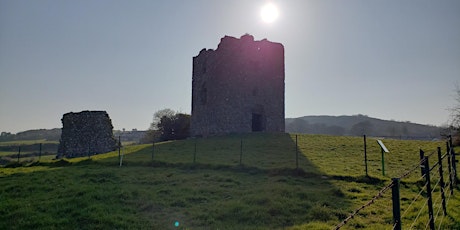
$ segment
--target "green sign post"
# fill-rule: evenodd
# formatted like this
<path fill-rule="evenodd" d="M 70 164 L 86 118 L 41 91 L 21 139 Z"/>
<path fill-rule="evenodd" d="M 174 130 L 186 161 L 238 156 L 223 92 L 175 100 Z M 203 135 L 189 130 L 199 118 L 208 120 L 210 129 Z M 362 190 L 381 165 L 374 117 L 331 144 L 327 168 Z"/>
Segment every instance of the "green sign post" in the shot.
<path fill-rule="evenodd" d="M 386 147 L 381 140 L 377 140 L 377 141 L 381 148 L 382 164 L 382 175 L 385 176 L 385 170 L 384 157 L 384 153 L 389 153 L 388 149 Z"/>

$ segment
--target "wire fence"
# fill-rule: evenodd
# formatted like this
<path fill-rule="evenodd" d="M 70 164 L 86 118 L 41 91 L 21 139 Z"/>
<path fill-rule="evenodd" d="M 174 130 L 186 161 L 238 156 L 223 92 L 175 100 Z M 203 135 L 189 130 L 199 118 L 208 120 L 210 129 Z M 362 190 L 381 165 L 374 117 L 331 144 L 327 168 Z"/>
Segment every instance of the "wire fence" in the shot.
<path fill-rule="evenodd" d="M 39 162 L 42 158 L 51 159 L 56 156 L 58 145 L 57 143 L 33 143 L 31 144 L 20 144 L 4 145 L 0 146 L 0 165 L 17 164 L 24 163 Z"/>
<path fill-rule="evenodd" d="M 443 154 L 440 148 L 427 154 L 420 149 L 420 160 L 396 177 L 389 183 L 381 188 L 374 197 L 355 210 L 334 228 L 339 229 L 351 222 L 353 218 L 365 209 L 374 204 L 379 200 L 391 198 L 393 206 L 393 214 L 392 229 L 436 229 L 442 229 L 447 216 L 447 207 L 453 195 L 458 180 L 457 176 L 456 157 L 452 143 L 452 137 L 446 143 L 446 150 Z M 267 149 L 280 144 L 254 141 L 250 142 L 240 137 L 231 139 L 231 146 L 226 143 L 218 143 L 212 146 L 206 146 L 210 151 L 222 153 L 221 155 L 211 154 L 202 154 L 206 156 L 213 156 L 211 163 L 216 163 L 215 158 L 222 159 L 218 162 L 228 162 L 233 165 L 240 165 L 245 164 L 251 166 L 256 165 L 260 168 L 276 168 L 282 165 L 291 168 L 302 169 L 305 163 L 299 160 L 299 147 L 296 135 L 289 150 L 293 152 L 292 157 L 280 163 L 279 158 L 264 161 L 245 153 L 245 148 L 262 145 Z M 173 161 L 178 162 L 208 163 L 208 160 L 198 153 L 203 152 L 202 146 L 195 140 L 193 148 L 181 148 L 181 143 L 177 143 L 179 149 L 188 149 L 189 152 L 181 151 Z M 30 157 L 19 145 L 17 154 L 9 156 L 11 161 L 19 162 L 29 157 L 39 160 L 46 153 L 43 146 L 39 143 Z M 153 143 L 151 150 L 151 160 L 162 160 L 160 146 Z M 412 187 L 417 186 L 417 192 L 405 193 L 402 200 L 400 196 L 401 190 L 408 189 L 404 186 L 400 187 L 400 183 L 413 183 Z M 267 159 L 278 154 L 277 152 L 265 152 L 264 155 Z M 416 183 L 403 181 L 409 178 L 416 178 Z M 120 166 L 122 165 L 123 157 L 119 149 Z M 167 148 L 172 148 L 169 144 Z M 420 172 L 420 176 L 415 175 Z"/>
<path fill-rule="evenodd" d="M 456 163 L 457 163 L 456 156 L 452 143 L 452 139 L 450 136 L 446 144 L 446 151 L 443 155 L 440 147 L 426 156 L 424 150 L 420 150 L 420 161 L 400 176 L 392 179 L 391 183 L 385 186 L 379 191 L 377 195 L 360 207 L 355 210 L 346 218 L 334 228 L 339 229 L 349 223 L 359 212 L 375 203 L 379 199 L 383 198 L 385 193 L 391 189 L 391 196 L 393 208 L 393 219 L 391 229 L 401 230 L 402 229 L 443 229 L 444 221 L 448 215 L 447 208 L 449 201 L 454 194 L 454 189 L 458 183 Z M 400 185 L 402 180 L 417 172 L 420 167 L 421 176 L 418 179 L 419 184 L 418 188 L 419 192 L 412 197 L 407 196 L 414 193 L 405 193 L 404 199 L 400 198 L 401 189 Z M 434 164 L 430 168 L 430 162 Z"/>

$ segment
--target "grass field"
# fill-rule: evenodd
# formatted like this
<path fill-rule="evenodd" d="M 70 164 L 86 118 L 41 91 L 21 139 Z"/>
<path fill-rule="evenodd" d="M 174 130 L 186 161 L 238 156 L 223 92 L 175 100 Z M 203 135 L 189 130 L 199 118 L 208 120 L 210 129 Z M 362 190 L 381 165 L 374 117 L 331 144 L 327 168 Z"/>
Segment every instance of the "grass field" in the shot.
<path fill-rule="evenodd" d="M 54 141 L 38 140 L 28 140 L 26 141 L 16 141 L 0 142 L 0 166 L 9 164 L 13 163 L 28 163 L 41 160 L 49 160 L 53 159 L 56 155 L 57 150 L 58 142 Z M 40 146 L 42 147 L 40 154 Z M 17 158 L 19 154 L 19 159 Z"/>
<path fill-rule="evenodd" d="M 96 156 L 61 160 L 44 159 L 39 162 L 15 164 L 0 168 L 0 229 L 216 229 L 332 229 L 353 211 L 369 201 L 385 186 L 389 184 L 392 177 L 397 177 L 418 164 L 420 147 L 428 154 L 440 145 L 445 152 L 445 142 L 383 140 L 390 151 L 385 157 L 385 176 L 382 175 L 380 149 L 375 139 L 368 138 L 368 168 L 369 178 L 365 176 L 363 145 L 363 138 L 314 135 L 298 135 L 298 162 L 296 156 L 295 135 L 283 134 L 250 134 L 159 143 L 155 145 L 131 145 L 122 149 L 123 160 L 121 168 L 117 151 Z M 426 198 L 408 207 L 422 188 L 419 169 L 401 182 L 402 222 L 404 228 L 424 229 L 429 215 L 421 208 Z M 370 228 L 375 229 L 392 229 L 391 190 L 347 223 L 342 229 Z M 447 216 L 440 215 L 436 220 L 436 226 L 441 225 L 443 229 L 460 229 L 460 192 L 457 186 L 448 203 Z"/>

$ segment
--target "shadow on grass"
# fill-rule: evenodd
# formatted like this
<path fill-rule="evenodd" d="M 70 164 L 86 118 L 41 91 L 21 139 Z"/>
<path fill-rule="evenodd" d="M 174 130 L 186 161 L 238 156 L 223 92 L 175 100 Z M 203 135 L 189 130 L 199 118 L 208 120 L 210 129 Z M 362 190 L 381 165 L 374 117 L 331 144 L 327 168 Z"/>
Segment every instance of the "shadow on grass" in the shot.
<path fill-rule="evenodd" d="M 251 174 L 249 175 L 261 174 L 271 176 L 289 176 L 309 178 L 321 178 L 323 175 L 312 173 L 306 173 L 303 169 L 283 168 L 271 168 L 267 169 L 259 168 L 254 166 L 240 165 L 227 165 L 195 163 L 172 163 L 155 161 L 147 163 L 142 166 L 148 166 L 160 168 L 175 168 L 185 170 L 213 170 Z"/>
<path fill-rule="evenodd" d="M 188 227 L 200 229 L 206 228 L 241 229 L 276 229 L 288 227 L 304 226 L 317 229 L 329 229 L 346 217 L 351 204 L 347 198 L 346 192 L 332 183 L 331 180 L 341 180 L 374 184 L 382 182 L 377 179 L 346 176 L 329 176 L 320 170 L 300 151 L 296 154 L 297 147 L 293 136 L 286 134 L 266 134 L 260 133 L 187 140 L 158 144 L 155 150 L 150 146 L 129 153 L 127 148 L 121 168 L 117 156 L 98 160 L 89 158 L 74 163 L 65 159 L 52 162 L 36 162 L 33 166 L 62 167 L 79 171 L 87 184 L 118 186 L 138 194 L 141 187 L 152 184 L 145 192 L 144 196 L 152 200 L 150 205 L 192 220 Z M 139 179 L 138 175 L 131 177 L 126 177 L 128 172 L 141 173 L 156 174 L 153 181 Z M 96 179 L 106 174 L 114 176 L 105 178 L 109 183 Z M 91 191 L 95 198 L 100 199 L 99 191 Z M 120 178 L 133 178 L 122 183 Z M 88 165 L 96 167 L 72 167 Z M 73 192 L 78 196 L 81 192 L 77 190 Z M 162 223 L 162 219 L 155 219 L 158 223 Z M 107 172 L 96 172 L 96 170 L 106 170 Z M 87 170 L 95 170 L 87 175 Z M 162 175 L 163 171 L 168 171 L 167 175 Z M 321 223 L 320 227 L 314 225 L 314 223 Z M 138 196 L 132 196 L 133 200 Z"/>
<path fill-rule="evenodd" d="M 54 161 L 45 161 L 41 162 L 41 161 L 28 162 L 22 161 L 24 162 L 11 162 L 2 167 L 4 168 L 13 168 L 28 167 L 43 166 L 51 168 L 60 167 L 70 166 L 75 165 L 73 166 L 84 165 L 98 164 L 101 163 L 90 158 L 87 159 L 81 160 L 76 162 L 72 162 L 65 159 L 61 159 Z"/>
<path fill-rule="evenodd" d="M 329 176 L 320 170 L 296 147 L 295 136 L 288 134 L 271 134 L 259 133 L 253 134 L 231 135 L 223 137 L 215 137 L 196 139 L 192 139 L 156 145 L 155 150 L 150 146 L 125 156 L 123 165 L 127 167 L 133 167 L 137 166 L 159 168 L 168 168 L 179 169 L 186 173 L 201 171 L 213 171 L 234 173 L 238 176 L 244 176 L 240 173 L 250 176 L 265 176 L 269 178 L 277 178 L 272 186 L 267 185 L 268 189 L 276 190 L 279 186 L 286 187 L 282 193 L 274 193 L 272 197 L 266 199 L 277 200 L 283 200 L 285 196 L 291 197 L 297 194 L 310 194 L 301 196 L 301 202 L 305 203 L 303 207 L 290 208 L 288 202 L 282 208 L 290 211 L 271 211 L 270 218 L 284 220 L 264 227 L 276 227 L 301 226 L 313 222 L 329 223 L 328 228 L 334 227 L 330 224 L 339 223 L 348 213 L 340 210 L 348 210 L 351 205 L 343 191 L 329 180 L 342 180 L 373 184 L 379 184 L 384 182 L 376 178 L 344 176 Z M 252 226 L 250 222 L 257 222 L 257 216 L 251 217 L 245 216 L 240 218 L 235 214 L 225 214 L 224 216 L 236 216 L 233 225 L 238 226 Z M 106 164 L 114 165 L 114 161 L 106 161 Z M 295 189 L 287 187 L 296 183 Z M 210 226 L 197 225 L 202 228 Z M 271 210 L 267 206 L 264 210 Z M 259 205 L 263 211 L 263 205 Z M 151 159 L 154 153 L 154 160 Z"/>
<path fill-rule="evenodd" d="M 338 180 L 350 182 L 354 182 L 367 184 L 381 186 L 385 186 L 388 181 L 380 179 L 380 178 L 369 176 L 339 176 L 335 175 L 335 176 L 330 177 L 336 180 Z"/>

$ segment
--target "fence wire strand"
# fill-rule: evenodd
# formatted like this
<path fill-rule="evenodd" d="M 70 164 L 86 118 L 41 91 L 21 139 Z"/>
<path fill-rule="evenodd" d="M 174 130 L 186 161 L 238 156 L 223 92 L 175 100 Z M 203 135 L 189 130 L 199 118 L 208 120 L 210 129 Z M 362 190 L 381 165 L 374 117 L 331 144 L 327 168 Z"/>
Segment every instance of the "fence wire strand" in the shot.
<path fill-rule="evenodd" d="M 448 196 L 446 199 L 446 206 L 447 208 L 450 199 L 452 195 L 450 192 Z M 442 215 L 442 217 L 440 221 L 438 229 L 442 229 L 441 228 L 445 215 Z"/>
<path fill-rule="evenodd" d="M 429 218 L 426 224 L 424 229 L 428 229 L 428 228 L 430 224 L 430 220 Z"/>
<path fill-rule="evenodd" d="M 427 183 L 425 183 L 425 184 L 420 190 L 420 191 L 413 200 L 409 206 L 404 212 L 401 216 L 401 218 L 405 217 L 405 215 L 411 207 L 418 199 L 424 191 L 425 187 L 426 189 Z"/>
<path fill-rule="evenodd" d="M 401 179 L 399 180 L 409 177 L 413 173 L 418 170 L 422 167 L 422 174 L 417 180 L 426 180 L 427 173 L 423 173 L 423 171 L 428 170 L 429 175 L 433 178 L 438 178 L 437 182 L 436 182 L 431 190 L 433 194 L 439 185 L 440 187 L 441 177 L 433 170 L 437 167 L 439 167 L 443 164 L 437 160 L 429 169 L 424 169 L 423 166 L 426 162 L 428 158 L 439 152 L 437 151 L 432 151 L 427 155 L 420 159 L 419 163 L 410 168 L 397 179 Z M 339 229 L 352 219 L 362 210 L 374 203 L 378 199 L 384 196 L 384 193 L 395 185 L 393 181 L 383 188 L 370 200 L 368 202 L 352 212 L 348 217 L 335 227 L 336 230 Z M 428 182 L 424 182 L 426 183 L 420 188 L 420 192 L 414 197 L 409 205 L 402 215 L 400 215 L 400 218 L 405 218 L 406 214 L 411 210 L 415 208 L 417 202 L 424 192 L 428 192 L 426 189 L 428 185 Z M 441 193 L 435 200 L 433 205 L 436 209 L 436 215 L 433 216 L 435 223 L 438 218 L 443 207 L 442 203 L 438 201 L 443 199 Z M 412 229 L 417 222 L 418 222 L 421 215 L 425 210 L 428 206 L 428 198 L 421 205 L 417 214 L 409 229 Z M 443 212 L 439 221 L 439 229 L 441 228 L 445 216 Z M 445 197 L 446 207 L 449 202 L 450 198 L 452 197 L 452 193 L 448 193 L 448 197 L 446 199 Z M 450 181 L 454 176 L 454 171 L 447 173 Z M 445 158 L 450 156 L 448 152 L 441 156 L 441 161 Z M 425 230 L 429 227 L 430 223 L 430 218 L 428 218 L 428 221 L 425 226 Z M 440 192 L 445 189 L 448 185 L 443 185 L 445 186 L 440 188 Z M 395 229 L 398 223 L 394 223 L 391 229 Z"/>
<path fill-rule="evenodd" d="M 392 181 L 390 184 L 386 186 L 378 192 L 378 194 L 365 204 L 360 207 L 353 212 L 345 219 L 339 224 L 336 226 L 335 230 L 337 230 L 341 228 L 343 226 L 356 215 L 362 210 L 367 207 L 374 203 L 376 200 L 383 196 L 383 195 L 386 191 L 394 186 L 394 184 Z"/>
<path fill-rule="evenodd" d="M 440 183 L 441 179 L 439 178 L 437 182 L 433 187 L 431 191 L 433 193 L 437 187 Z"/>
<path fill-rule="evenodd" d="M 438 208 L 435 215 L 434 216 L 434 222 L 436 222 L 436 220 L 439 215 L 441 208 L 442 210 L 442 205 L 443 204 L 439 203 Z M 436 205 L 437 201 L 442 197 L 440 196 L 439 195 L 435 202 Z M 444 214 L 443 215 L 444 217 Z"/>
<path fill-rule="evenodd" d="M 420 168 L 420 164 L 421 165 L 424 163 L 425 159 L 421 159 L 419 163 L 413 166 L 414 167 L 410 169 L 405 173 L 401 176 L 398 178 L 403 179 L 409 176 L 411 173 Z"/>
<path fill-rule="evenodd" d="M 412 228 L 417 221 L 421 213 L 427 205 L 428 204 L 428 200 L 426 200 L 420 209 L 417 215 L 409 229 L 413 229 Z"/>

